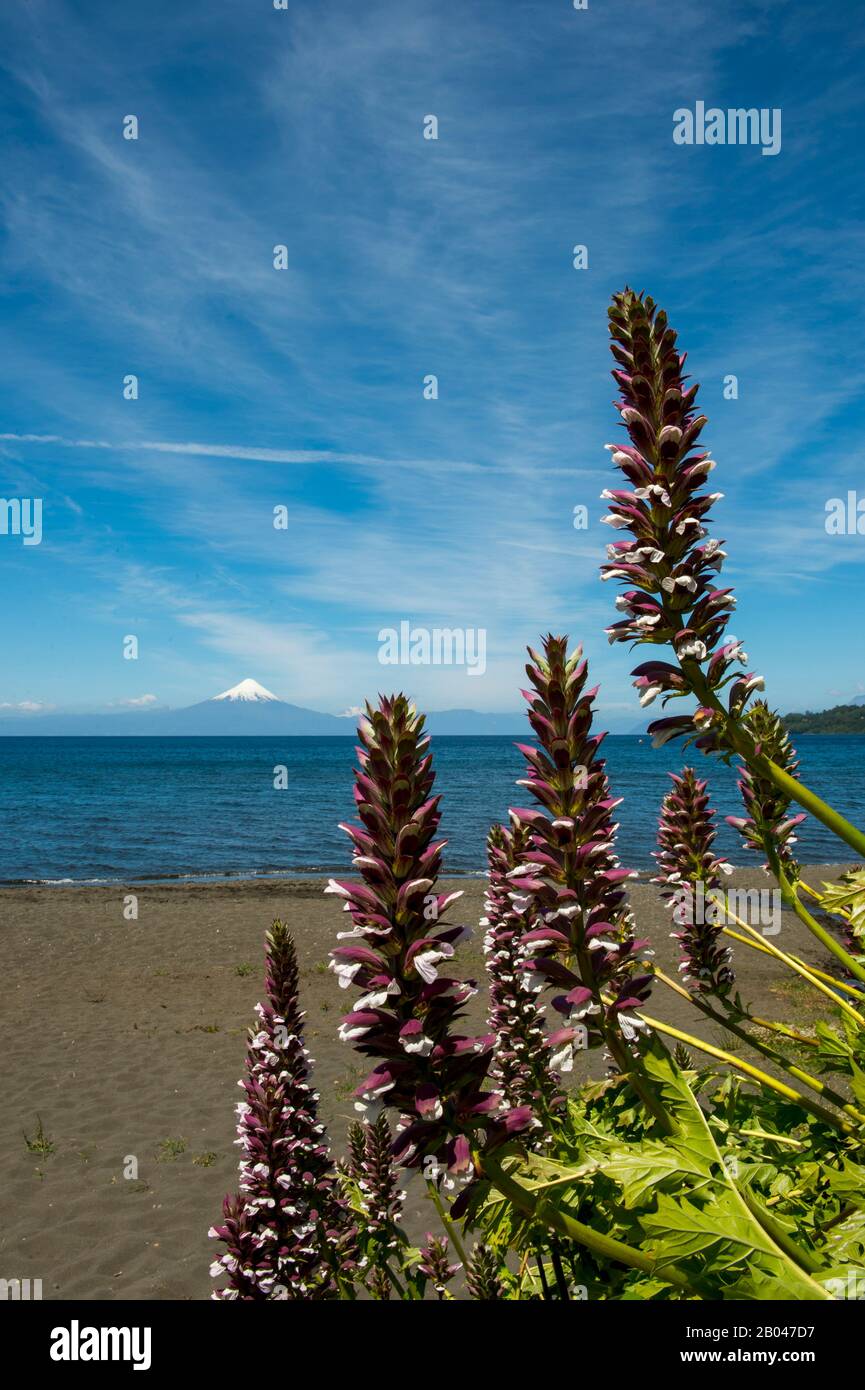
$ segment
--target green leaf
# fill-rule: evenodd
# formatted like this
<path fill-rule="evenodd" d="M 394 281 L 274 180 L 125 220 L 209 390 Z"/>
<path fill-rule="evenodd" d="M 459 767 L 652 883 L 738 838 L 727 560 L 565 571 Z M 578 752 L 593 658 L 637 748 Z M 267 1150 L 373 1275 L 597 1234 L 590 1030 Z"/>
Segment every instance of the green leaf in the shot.
<path fill-rule="evenodd" d="M 849 916 L 849 925 L 854 936 L 861 942 L 865 941 L 865 869 L 856 869 L 843 874 L 837 884 L 823 883 L 822 907 L 826 910 L 836 912 L 843 909 Z"/>
<path fill-rule="evenodd" d="M 680 1133 L 668 1140 L 687 1163 L 689 1169 L 710 1175 L 714 1164 L 720 1164 L 722 1160 L 699 1102 L 671 1056 L 657 1035 L 653 1035 L 649 1046 L 643 1054 L 643 1060 L 646 1071 L 659 1090 L 661 1100 L 678 1125 Z"/>
<path fill-rule="evenodd" d="M 725 1192 L 719 1199 L 703 1207 L 686 1199 L 678 1201 L 666 1195 L 659 1195 L 656 1212 L 642 1214 L 639 1219 L 646 1232 L 655 1242 L 655 1256 L 658 1267 L 699 1256 L 708 1261 L 710 1257 L 715 1268 L 726 1269 L 748 1264 L 756 1253 L 777 1261 L 777 1249 L 756 1221 L 749 1219 L 730 1192 Z"/>
<path fill-rule="evenodd" d="M 843 1038 L 823 1020 L 818 1020 L 815 1025 L 815 1031 L 818 1041 L 818 1055 L 824 1062 L 837 1064 L 834 1069 L 846 1071 L 852 1059 L 852 1049 L 849 1042 Z"/>
<path fill-rule="evenodd" d="M 855 1098 L 860 1106 L 865 1106 L 865 1073 L 851 1058 L 851 1079 L 850 1084 Z"/>
<path fill-rule="evenodd" d="M 670 1140 L 665 1143 L 650 1141 L 608 1154 L 603 1163 L 603 1173 L 621 1186 L 626 1207 L 637 1207 L 656 1186 L 674 1180 L 677 1186 L 681 1186 L 686 1177 L 694 1178 L 701 1186 L 710 1180 L 710 1172 L 701 1154 L 697 1155 L 685 1144 Z"/>
<path fill-rule="evenodd" d="M 858 1267 L 861 1275 L 861 1267 L 865 1258 L 865 1212 L 859 1209 L 829 1231 L 825 1251 L 826 1259 L 839 1265 L 848 1262 Z"/>
<path fill-rule="evenodd" d="M 865 1169 L 844 1158 L 840 1171 L 830 1167 L 821 1170 L 832 1191 L 846 1203 L 851 1203 L 865 1210 Z"/>
<path fill-rule="evenodd" d="M 582 1181 L 600 1171 L 602 1160 L 598 1158 L 591 1158 L 579 1163 L 567 1163 L 552 1159 L 542 1155 L 529 1154 L 514 1172 L 519 1174 L 519 1181 L 534 1193 L 539 1194 L 557 1188 L 565 1189 Z M 606 1156 L 602 1161 L 606 1168 Z"/>

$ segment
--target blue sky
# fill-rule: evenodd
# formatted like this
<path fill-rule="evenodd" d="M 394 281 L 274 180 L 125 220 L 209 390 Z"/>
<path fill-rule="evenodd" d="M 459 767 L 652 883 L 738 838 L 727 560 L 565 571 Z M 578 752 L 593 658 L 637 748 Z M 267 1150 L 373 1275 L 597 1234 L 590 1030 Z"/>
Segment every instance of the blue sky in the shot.
<path fill-rule="evenodd" d="M 0 705 L 98 709 L 143 700 L 183 706 L 251 675 L 290 701 L 338 713 L 401 679 L 427 708 L 518 709 L 524 644 L 551 627 L 584 642 L 612 724 L 637 721 L 626 650 L 606 646 L 614 593 L 596 577 L 609 533 L 598 494 L 612 480 L 604 443 L 617 437 L 604 312 L 611 293 L 626 283 L 649 290 L 668 310 L 702 392 L 722 500 L 715 512 L 740 602 L 736 626 L 777 707 L 825 706 L 865 690 L 861 610 L 865 536 L 827 536 L 825 502 L 865 486 L 859 305 L 864 259 L 865 26 L 854 0 L 826 7 L 802 0 L 675 6 L 661 0 L 593 0 L 580 12 L 568 0 L 292 1 L 284 13 L 267 0 L 152 0 L 144 7 L 89 0 L 6 0 L 0 19 L 3 131 L 0 495 L 43 498 L 42 545 L 0 535 L 3 618 Z M 487 629 L 487 670 L 381 667 L 377 633 L 401 622 Z M 673 144 L 673 111 L 696 104 L 782 109 L 782 150 Z M 139 660 L 123 660 L 122 638 L 138 635 Z M 122 399 L 126 374 L 139 375 L 139 400 Z M 121 138 L 125 115 L 139 117 L 139 140 Z M 588 246 L 588 270 L 572 268 L 573 245 Z M 273 269 L 273 245 L 287 245 L 289 269 Z M 575 505 L 589 506 L 589 529 L 573 529 Z M 426 374 L 439 377 L 439 399 L 423 399 Z M 722 398 L 727 373 L 738 376 L 739 399 Z M 422 138 L 427 114 L 439 118 L 438 141 Z M 275 505 L 288 507 L 288 530 L 273 529 Z"/>

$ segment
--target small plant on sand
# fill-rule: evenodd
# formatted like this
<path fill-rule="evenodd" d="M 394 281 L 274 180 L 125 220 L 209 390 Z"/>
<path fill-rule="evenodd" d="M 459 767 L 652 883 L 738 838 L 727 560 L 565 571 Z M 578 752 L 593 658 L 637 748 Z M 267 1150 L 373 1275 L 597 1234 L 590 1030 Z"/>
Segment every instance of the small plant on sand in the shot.
<path fill-rule="evenodd" d="M 37 1114 L 36 1118 L 37 1124 L 35 1133 L 31 1136 L 23 1132 L 24 1141 L 28 1152 L 40 1155 L 42 1157 L 48 1157 L 56 1151 L 56 1145 L 45 1133 L 41 1117 Z"/>
<path fill-rule="evenodd" d="M 235 966 L 235 973 L 240 977 L 246 977 L 254 973 L 254 966 L 248 962 L 243 962 Z"/>
<path fill-rule="evenodd" d="M 157 1149 L 156 1158 L 157 1162 L 173 1162 L 186 1151 L 187 1143 L 186 1139 L 169 1137 L 162 1140 Z"/>
<path fill-rule="evenodd" d="M 214 1271 L 229 1278 L 221 1297 L 435 1298 L 448 1302 L 458 1288 L 478 1300 L 830 1300 L 865 1263 L 865 970 L 862 957 L 865 869 L 823 892 L 806 883 L 794 852 L 798 824 L 811 814 L 863 858 L 865 835 L 802 783 L 794 748 L 770 706 L 739 642 L 725 634 L 735 598 L 718 579 L 726 554 L 708 527 L 718 495 L 704 490 L 715 463 L 699 441 L 706 424 L 666 315 L 649 298 L 627 290 L 613 298 L 610 322 L 619 412 L 629 440 L 609 447 L 627 486 L 606 490 L 610 523 L 623 536 L 610 544 L 602 576 L 624 584 L 609 639 L 656 649 L 633 672 L 641 705 L 679 703 L 649 728 L 657 746 L 678 738 L 700 755 L 737 763 L 743 814 L 729 817 L 752 864 L 766 866 L 785 904 L 820 944 L 827 968 L 806 965 L 738 912 L 725 861 L 715 853 L 715 822 L 707 780 L 688 764 L 674 778 L 660 809 L 655 881 L 670 910 L 679 963 L 675 978 L 658 966 L 628 902 L 629 871 L 616 858 L 616 798 L 608 780 L 586 659 L 564 636 L 548 635 L 525 667 L 531 743 L 520 745 L 530 801 L 491 831 L 484 927 L 488 1031 L 479 1037 L 464 1030 L 465 1006 L 478 988 L 457 962 L 469 928 L 450 919 L 460 894 L 441 891 L 440 804 L 424 718 L 403 694 L 384 696 L 361 719 L 354 796 L 359 823 L 348 824 L 355 877 L 330 882 L 347 915 L 331 965 L 350 1002 L 338 1032 L 366 1063 L 354 1098 L 366 1124 L 350 1129 L 350 1158 L 333 1164 L 316 1111 L 300 1034 L 296 963 L 283 929 L 269 937 L 268 999 L 250 1049 L 240 1124 L 242 1184 L 215 1232 L 228 1248 Z M 810 992 L 820 1010 L 809 1033 L 754 1013 L 737 986 L 734 951 L 756 951 L 784 979 Z M 402 1181 L 423 1184 L 442 1229 L 414 1250 L 401 1226 Z M 662 1001 L 673 993 L 702 1020 L 701 1036 L 666 1021 Z M 576 1061 L 589 1049 L 607 1066 L 603 1079 L 573 1086 Z"/>

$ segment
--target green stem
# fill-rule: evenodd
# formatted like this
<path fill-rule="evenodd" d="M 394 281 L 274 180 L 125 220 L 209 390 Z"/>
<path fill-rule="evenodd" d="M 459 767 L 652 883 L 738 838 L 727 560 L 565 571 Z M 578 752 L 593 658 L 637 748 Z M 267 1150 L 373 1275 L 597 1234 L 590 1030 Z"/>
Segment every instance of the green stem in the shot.
<path fill-rule="evenodd" d="M 741 1072 L 765 1087 L 802 1106 L 833 1127 L 852 1133 L 853 1127 L 824 1109 L 811 1099 L 750 1063 L 642 1012 L 639 1016 L 652 1028 L 716 1059 Z"/>
<path fill-rule="evenodd" d="M 765 1019 L 750 1013 L 742 1014 L 746 1020 L 767 1031 L 775 1032 L 800 1044 L 813 1048 L 819 1046 L 818 1039 L 804 1034 L 779 1021 Z"/>
<path fill-rule="evenodd" d="M 800 1150 L 806 1147 L 804 1141 L 794 1139 L 788 1136 L 778 1134 L 763 1130 L 758 1127 L 742 1128 L 739 1132 L 743 1136 L 758 1138 L 784 1146 Z"/>
<path fill-rule="evenodd" d="M 768 779 L 789 798 L 794 800 L 852 848 L 860 857 L 865 858 L 865 835 L 802 783 L 764 755 L 757 753 L 755 742 L 723 706 L 709 685 L 699 665 L 691 659 L 680 659 L 679 664 L 701 704 L 712 708 L 723 716 L 728 744 L 754 770 Z"/>
<path fill-rule="evenodd" d="M 561 1261 L 557 1238 L 553 1237 L 550 1242 L 550 1249 L 551 1261 L 556 1279 L 560 1300 L 565 1301 L 570 1301 L 570 1296 Z"/>
<path fill-rule="evenodd" d="M 819 1273 L 824 1267 L 820 1259 L 810 1252 L 796 1245 L 782 1224 L 757 1202 L 751 1193 L 745 1187 L 741 1191 L 737 1188 L 740 1198 L 752 1216 L 795 1267 L 798 1273 L 803 1272 L 808 1276 Z"/>
<path fill-rule="evenodd" d="M 764 756 L 753 754 L 746 760 L 768 776 L 779 789 L 796 801 L 859 855 L 865 859 L 865 835 L 798 780 Z"/>
<path fill-rule="evenodd" d="M 386 1272 L 388 1277 L 396 1289 L 401 1300 L 406 1301 L 406 1292 L 404 1287 L 397 1276 L 393 1271 L 388 1260 L 386 1258 L 383 1263 L 383 1267 Z"/>
<path fill-rule="evenodd" d="M 535 1258 L 544 1301 L 551 1301 L 551 1291 L 547 1280 L 540 1248 L 535 1251 Z"/>
<path fill-rule="evenodd" d="M 812 917 L 798 895 L 779 862 L 773 868 L 779 883 L 784 901 L 791 906 L 795 914 L 815 937 L 842 963 L 846 971 L 858 979 L 865 981 L 865 968 L 852 958 L 834 937 Z"/>
<path fill-rule="evenodd" d="M 782 962 L 847 1011 L 865 1028 L 865 1021 L 847 1001 L 839 997 L 836 991 L 843 991 L 862 1001 L 863 997 L 861 991 L 838 980 L 831 975 L 810 964 L 806 965 L 800 958 L 783 952 L 778 948 L 761 939 L 754 929 L 733 914 L 728 912 L 728 918 L 738 923 L 744 930 L 753 933 L 754 940 L 745 936 L 729 927 L 722 928 L 724 934 L 754 950 L 773 956 Z M 827 989 L 823 982 L 827 982 L 832 987 Z"/>
<path fill-rule="evenodd" d="M 434 1181 L 429 1179 L 427 1183 L 428 1192 L 436 1208 L 445 1231 L 451 1241 L 465 1271 L 468 1264 L 467 1255 L 460 1236 L 452 1219 L 446 1209 Z"/>
<path fill-rule="evenodd" d="M 564 1236 L 582 1245 L 601 1257 L 661 1278 L 671 1285 L 695 1293 L 690 1278 L 675 1266 L 665 1264 L 662 1270 L 658 1270 L 651 1256 L 610 1236 L 602 1234 L 535 1196 L 507 1173 L 492 1153 L 477 1156 L 477 1162 L 491 1183 L 519 1209 Z"/>
<path fill-rule="evenodd" d="M 740 1027 L 731 1015 L 733 1011 L 731 1006 L 725 1004 L 726 1012 L 721 1014 L 696 995 L 690 994 L 663 972 L 656 969 L 655 976 L 670 988 L 687 999 L 705 1015 L 757 1050 L 770 1061 L 847 1114 L 858 1124 L 865 1124 L 865 1117 L 830 1087 L 790 1061 L 780 1053 Z M 835 1127 L 850 1131 L 851 1127 L 818 1106 L 813 1112 L 831 1121 Z M 806 1108 L 812 1108 L 814 1103 L 805 1096 L 800 1096 L 800 1101 Z"/>

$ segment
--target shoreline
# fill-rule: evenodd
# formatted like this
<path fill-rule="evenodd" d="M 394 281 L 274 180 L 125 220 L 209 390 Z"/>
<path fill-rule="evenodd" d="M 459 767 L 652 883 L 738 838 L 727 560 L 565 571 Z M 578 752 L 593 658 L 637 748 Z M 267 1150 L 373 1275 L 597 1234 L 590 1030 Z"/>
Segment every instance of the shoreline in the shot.
<path fill-rule="evenodd" d="M 153 888 L 165 886 L 194 887 L 273 884 L 326 880 L 335 875 L 352 876 L 351 862 L 337 866 L 250 874 L 246 872 L 215 874 L 179 874 L 150 878 L 143 876 L 83 879 L 0 879 L 0 893 L 38 889 L 68 891 L 92 889 Z M 804 863 L 800 866 L 804 875 L 817 870 L 837 876 L 859 865 L 850 860 L 828 861 L 824 859 L 812 864 Z M 487 869 L 448 872 L 445 876 L 448 880 L 474 882 L 487 878 Z M 655 867 L 636 869 L 633 884 L 648 884 L 655 871 Z M 758 867 L 756 861 L 731 865 L 736 874 L 748 873 Z"/>

